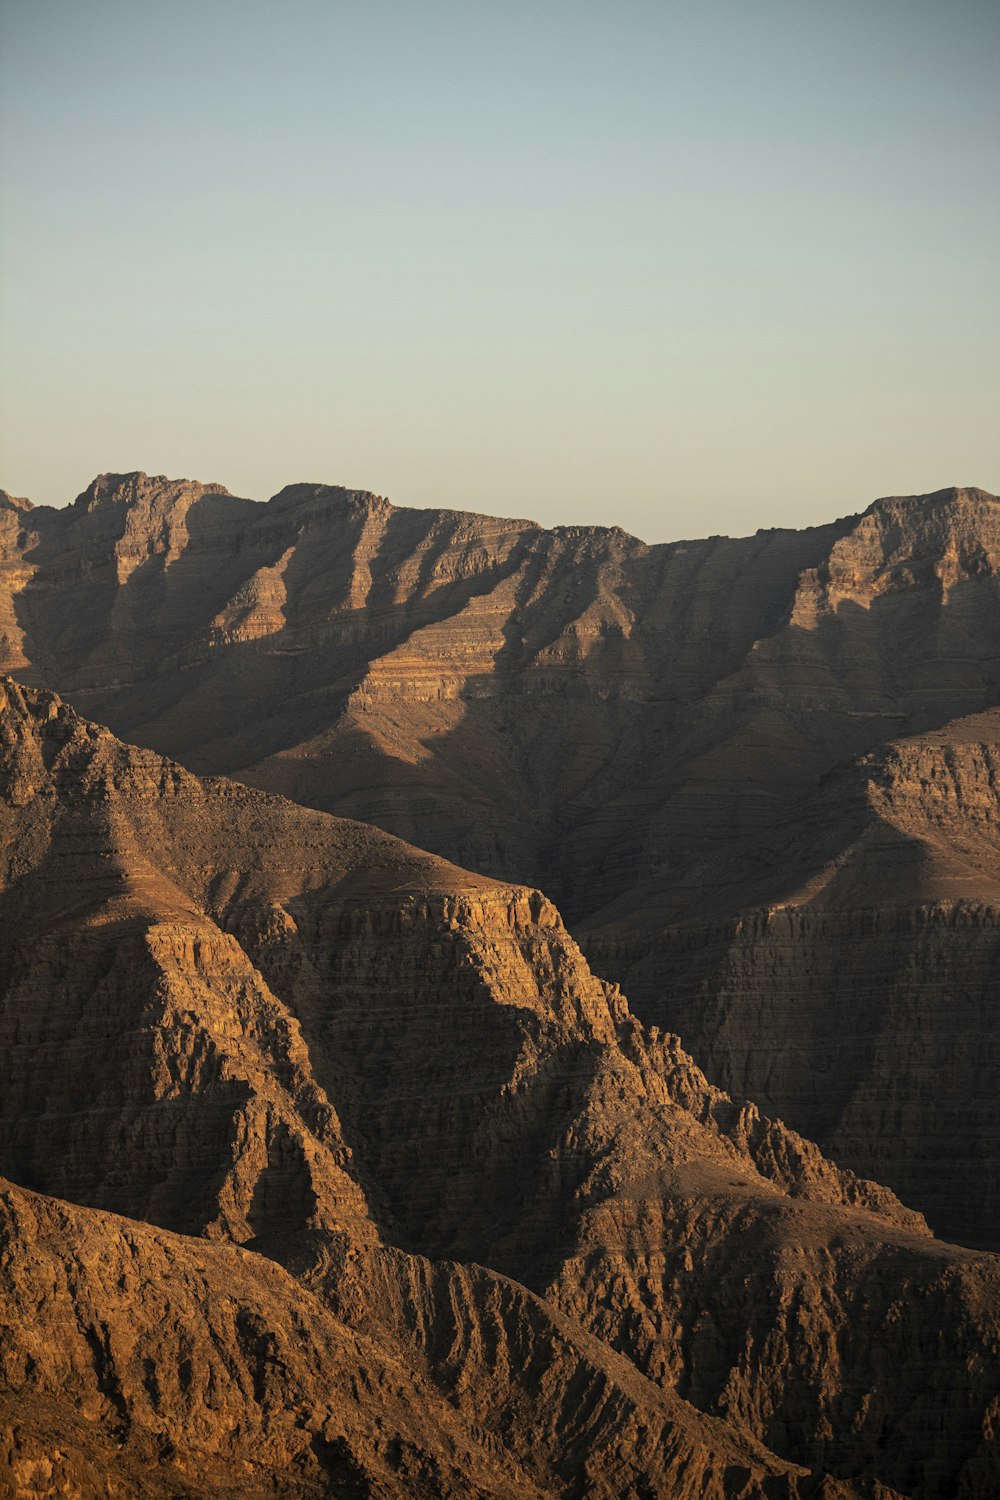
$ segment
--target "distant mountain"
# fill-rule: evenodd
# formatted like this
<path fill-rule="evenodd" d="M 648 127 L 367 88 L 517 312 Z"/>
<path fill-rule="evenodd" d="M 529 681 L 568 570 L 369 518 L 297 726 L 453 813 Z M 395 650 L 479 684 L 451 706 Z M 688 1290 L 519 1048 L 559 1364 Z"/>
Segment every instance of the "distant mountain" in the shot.
<path fill-rule="evenodd" d="M 448 511 L 400 510 L 371 495 L 313 485 L 293 485 L 262 506 L 208 486 L 135 475 L 101 476 L 65 511 L 0 503 L 0 664 L 22 681 L 50 686 L 123 736 L 177 757 L 198 773 L 225 773 L 314 807 L 362 819 L 494 877 L 539 886 L 557 901 L 598 972 L 623 984 L 640 1017 L 678 1032 L 715 1080 L 803 1130 L 855 1171 L 887 1181 L 947 1236 L 984 1247 L 999 1246 L 1000 1028 L 992 998 L 1000 954 L 994 711 L 1000 711 L 1000 501 L 975 488 L 876 502 L 865 513 L 818 528 L 648 546 L 615 528 L 556 528 Z"/>
<path fill-rule="evenodd" d="M 152 751 L 128 747 L 57 699 L 6 680 L 0 698 L 0 1171 L 13 1185 L 0 1190 L 0 1467 L 29 1493 L 171 1496 L 713 1497 L 990 1499 L 1000 1479 L 993 1431 L 1000 1366 L 1000 1259 L 940 1243 L 891 1193 L 834 1165 L 804 1139 L 712 1087 L 673 1036 L 641 1026 L 616 987 L 594 978 L 555 910 L 538 892 L 467 873 L 373 828 L 329 817 L 224 779 L 201 780 Z"/>

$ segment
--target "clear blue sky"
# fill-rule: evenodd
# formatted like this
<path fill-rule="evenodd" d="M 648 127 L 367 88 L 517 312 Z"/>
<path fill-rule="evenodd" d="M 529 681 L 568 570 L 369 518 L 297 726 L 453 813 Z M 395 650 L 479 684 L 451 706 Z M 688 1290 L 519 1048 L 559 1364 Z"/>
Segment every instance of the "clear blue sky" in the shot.
<path fill-rule="evenodd" d="M 992 0 L 573 0 L 491 3 L 402 0 L 2 0 L 0 159 L 0 485 L 40 502 L 67 503 L 97 471 L 139 468 L 214 481 L 259 499 L 292 480 L 317 479 L 375 489 L 402 504 L 444 504 L 561 522 L 614 522 L 651 540 L 821 520 L 864 507 L 874 496 L 974 483 L 999 490 L 1000 7 Z"/>

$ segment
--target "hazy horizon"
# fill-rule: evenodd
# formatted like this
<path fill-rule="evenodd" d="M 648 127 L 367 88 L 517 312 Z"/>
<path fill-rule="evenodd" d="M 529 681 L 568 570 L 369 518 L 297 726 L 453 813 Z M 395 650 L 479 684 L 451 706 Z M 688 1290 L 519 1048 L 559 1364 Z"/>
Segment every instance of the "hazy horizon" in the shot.
<path fill-rule="evenodd" d="M 96 473 L 141 470 L 213 481 L 260 501 L 303 475 L 388 495 L 396 503 L 532 517 L 544 525 L 617 524 L 648 541 L 811 524 L 865 509 L 879 495 L 931 492 L 958 483 L 1000 488 L 996 369 L 999 105 L 994 84 L 1000 13 L 987 3 L 791 4 L 681 4 L 401 5 L 175 3 L 169 7 L 10 0 L 0 18 L 0 318 L 0 485 L 37 503 L 68 504 Z"/>

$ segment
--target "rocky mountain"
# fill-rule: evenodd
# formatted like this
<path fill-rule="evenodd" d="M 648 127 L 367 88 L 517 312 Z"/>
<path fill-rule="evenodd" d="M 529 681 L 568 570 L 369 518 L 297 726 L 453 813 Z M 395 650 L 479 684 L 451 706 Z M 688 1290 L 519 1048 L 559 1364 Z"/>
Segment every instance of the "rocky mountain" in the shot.
<path fill-rule="evenodd" d="M 834 1164 L 800 1135 L 712 1086 L 673 1035 L 641 1025 L 616 986 L 594 977 L 555 909 L 538 891 L 466 872 L 368 825 L 336 819 L 225 779 L 200 779 L 151 750 L 128 747 L 57 699 L 6 680 L 0 709 L 0 1172 L 11 1184 L 0 1193 L 0 1464 L 22 1495 L 669 1497 L 989 1500 L 1000 1483 L 1000 1259 L 940 1242 L 891 1192 Z"/>
<path fill-rule="evenodd" d="M 209 486 L 131 475 L 100 477 L 65 511 L 0 501 L 0 664 L 24 682 L 50 686 L 124 737 L 178 758 L 197 773 L 224 773 L 319 809 L 361 819 L 500 880 L 537 885 L 556 901 L 598 973 L 621 984 L 641 1019 L 678 1033 L 715 1082 L 795 1126 L 856 1172 L 887 1182 L 946 1236 L 984 1248 L 1000 1246 L 997 1182 L 1000 1051 L 991 983 L 1000 951 L 994 732 L 1000 697 L 1000 501 L 976 489 L 876 501 L 865 514 L 811 529 L 648 546 L 614 528 L 556 528 L 453 512 L 400 510 L 372 495 L 314 485 L 291 486 L 262 506 Z"/>

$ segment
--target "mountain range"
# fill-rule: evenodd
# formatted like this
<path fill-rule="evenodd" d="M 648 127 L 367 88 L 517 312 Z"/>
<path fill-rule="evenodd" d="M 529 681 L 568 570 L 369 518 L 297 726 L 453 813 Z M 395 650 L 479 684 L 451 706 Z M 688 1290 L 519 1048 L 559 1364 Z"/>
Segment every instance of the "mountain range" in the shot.
<path fill-rule="evenodd" d="M 615 528 L 556 528 L 454 512 L 399 510 L 371 494 L 298 484 L 260 505 L 211 486 L 132 475 L 102 475 L 65 511 L 0 499 L 0 910 L 0 1168 L 3 1196 L 0 1460 L 27 1493 L 189 1495 L 797 1496 L 988 1500 L 1000 1490 L 1000 1201 L 997 1190 L 997 728 L 1000 709 L 1000 502 L 978 489 L 883 501 L 826 527 L 649 547 Z"/>

